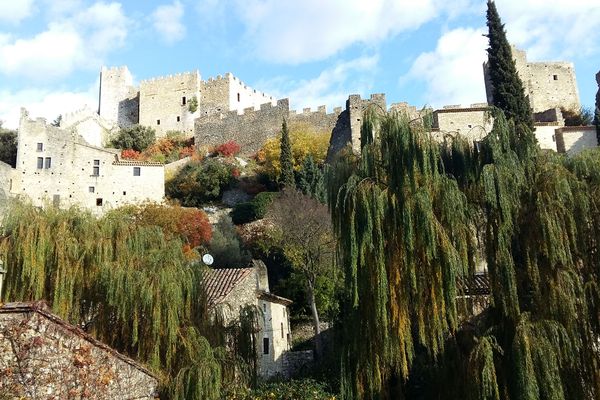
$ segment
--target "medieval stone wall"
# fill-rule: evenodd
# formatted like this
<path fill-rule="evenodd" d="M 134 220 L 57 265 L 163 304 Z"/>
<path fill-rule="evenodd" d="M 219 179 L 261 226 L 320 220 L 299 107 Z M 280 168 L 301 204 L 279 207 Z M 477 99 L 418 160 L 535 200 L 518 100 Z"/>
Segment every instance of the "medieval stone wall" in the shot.
<path fill-rule="evenodd" d="M 155 399 L 158 383 L 154 377 L 120 357 L 115 356 L 115 352 L 97 346 L 78 333 L 52 321 L 37 312 L 13 312 L 0 314 L 0 395 L 10 395 L 6 398 L 23 398 L 43 400 L 77 398 L 92 398 L 100 400 L 112 400 Z"/>
<path fill-rule="evenodd" d="M 151 127 L 155 129 L 158 137 L 164 136 L 168 131 L 176 130 L 193 135 L 194 120 L 199 114 L 197 109 L 193 114 L 189 109 L 189 101 L 193 98 L 200 99 L 200 76 L 197 71 L 144 80 L 140 83 L 139 96 L 140 111 L 139 124 L 145 126 Z"/>
<path fill-rule="evenodd" d="M 287 99 L 277 100 L 277 105 L 273 106 L 269 103 L 261 105 L 259 111 L 251 107 L 244 110 L 243 114 L 239 114 L 236 110 L 201 116 L 195 122 L 195 140 L 196 146 L 215 146 L 234 139 L 241 147 L 242 154 L 248 155 L 254 153 L 260 149 L 267 139 L 275 136 L 280 132 L 283 119 L 289 117 L 289 103 Z"/>
<path fill-rule="evenodd" d="M 557 151 L 561 153 L 565 153 L 570 156 L 575 155 L 586 149 L 590 148 L 597 147 L 598 143 L 595 126 L 581 126 L 577 127 L 563 127 L 556 129 L 556 137 Z"/>
<path fill-rule="evenodd" d="M 201 82 L 201 96 L 199 101 L 200 111 L 199 116 L 213 115 L 217 113 L 230 111 L 229 107 L 230 85 L 230 81 L 229 77 L 223 77 L 220 75 L 215 78 L 210 78 Z"/>
<path fill-rule="evenodd" d="M 34 205 L 41 206 L 51 204 L 62 207 L 79 204 L 97 214 L 101 214 L 111 208 L 127 204 L 148 201 L 161 202 L 164 196 L 164 168 L 161 164 L 124 161 L 118 161 L 119 151 L 92 146 L 81 140 L 76 134 L 48 125 L 44 119 L 30 120 L 25 112 L 21 119 L 17 157 L 17 163 L 11 190 L 11 194 L 29 197 Z"/>
<path fill-rule="evenodd" d="M 512 54 L 514 59 L 517 72 L 523 83 L 524 87 L 525 93 L 529 98 L 530 105 L 534 114 L 542 112 L 552 108 L 563 108 L 578 110 L 580 106 L 580 103 L 573 63 L 567 62 L 528 62 L 525 52 L 512 46 Z M 484 78 L 488 103 L 493 104 L 492 88 L 487 68 L 487 63 L 484 63 Z"/>
<path fill-rule="evenodd" d="M 270 377 L 285 373 L 284 359 L 284 355 L 291 347 L 291 337 L 287 306 L 269 301 L 259 300 L 259 308 L 261 309 L 263 318 L 259 340 L 259 372 L 262 377 Z"/>
<path fill-rule="evenodd" d="M 116 123 L 121 127 L 127 127 L 139 122 L 139 101 L 138 90 L 133 85 L 133 79 L 131 74 L 126 66 L 109 68 L 105 67 L 101 68 L 100 78 L 99 115 L 108 121 Z"/>
<path fill-rule="evenodd" d="M 79 135 L 88 143 L 98 147 L 107 145 L 112 137 L 118 130 L 117 124 L 109 122 L 105 120 L 95 112 L 87 107 L 81 109 L 70 113 L 63 113 L 59 128 L 71 131 Z"/>
<path fill-rule="evenodd" d="M 447 106 L 433 112 L 433 128 L 438 130 L 444 134 L 458 134 L 475 140 L 479 140 L 490 132 L 492 127 L 492 120 L 488 113 L 487 105 L 483 104 L 473 104 L 469 107 L 465 108 L 460 108 L 456 106 Z"/>

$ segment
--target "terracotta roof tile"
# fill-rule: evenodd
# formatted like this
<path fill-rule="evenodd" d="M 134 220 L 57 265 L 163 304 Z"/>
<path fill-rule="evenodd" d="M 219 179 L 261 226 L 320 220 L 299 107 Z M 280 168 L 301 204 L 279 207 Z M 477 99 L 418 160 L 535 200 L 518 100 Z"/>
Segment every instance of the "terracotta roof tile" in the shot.
<path fill-rule="evenodd" d="M 469 296 L 486 295 L 490 295 L 490 284 L 489 277 L 487 273 L 483 274 L 475 274 L 468 279 L 462 278 L 457 278 L 457 288 L 460 295 Z"/>
<path fill-rule="evenodd" d="M 251 274 L 253 268 L 239 268 L 237 269 L 211 269 L 203 276 L 203 284 L 206 290 L 207 302 L 209 308 L 223 301 L 234 288 L 238 284 L 244 279 Z"/>

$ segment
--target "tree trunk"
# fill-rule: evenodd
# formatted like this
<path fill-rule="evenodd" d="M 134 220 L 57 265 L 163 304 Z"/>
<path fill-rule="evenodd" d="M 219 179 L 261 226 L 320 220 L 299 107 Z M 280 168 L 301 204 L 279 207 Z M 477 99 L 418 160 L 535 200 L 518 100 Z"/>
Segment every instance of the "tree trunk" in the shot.
<path fill-rule="evenodd" d="M 314 359 L 317 360 L 321 358 L 322 352 L 322 341 L 320 328 L 320 324 L 318 312 L 316 305 L 314 289 L 314 283 L 310 280 L 308 280 L 308 299 L 311 310 L 313 320 L 314 338 L 313 342 L 314 346 Z"/>

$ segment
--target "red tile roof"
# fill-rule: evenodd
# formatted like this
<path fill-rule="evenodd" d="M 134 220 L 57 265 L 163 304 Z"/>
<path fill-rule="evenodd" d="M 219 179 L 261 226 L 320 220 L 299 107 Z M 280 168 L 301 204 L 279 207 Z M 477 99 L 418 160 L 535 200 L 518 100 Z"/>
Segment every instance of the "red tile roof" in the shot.
<path fill-rule="evenodd" d="M 211 269 L 206 272 L 203 278 L 203 284 L 206 290 L 207 302 L 208 307 L 210 308 L 223 301 L 234 288 L 234 287 L 251 274 L 254 268 L 240 268 L 236 269 Z"/>

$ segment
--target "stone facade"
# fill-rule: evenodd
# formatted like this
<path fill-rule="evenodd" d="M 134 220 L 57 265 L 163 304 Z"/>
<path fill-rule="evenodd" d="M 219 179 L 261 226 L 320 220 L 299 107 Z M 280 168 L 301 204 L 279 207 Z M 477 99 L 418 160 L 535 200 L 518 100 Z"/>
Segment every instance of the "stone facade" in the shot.
<path fill-rule="evenodd" d="M 98 114 L 109 122 L 115 123 L 120 127 L 127 127 L 137 123 L 139 120 L 139 91 L 134 87 L 132 75 L 126 66 L 108 68 L 106 67 L 101 67 L 100 80 L 99 107 Z"/>
<path fill-rule="evenodd" d="M 493 124 L 493 120 L 489 114 L 489 110 L 486 104 L 472 104 L 470 107 L 462 108 L 455 106 L 447 106 L 433 112 L 433 128 L 444 134 L 459 134 L 467 137 L 473 140 L 480 140 L 490 132 Z"/>
<path fill-rule="evenodd" d="M 317 132 L 331 132 L 337 122 L 340 110 L 336 108 L 336 112 L 328 114 L 324 106 L 319 107 L 316 112 L 307 107 L 300 113 L 289 109 L 289 99 L 279 99 L 275 106 L 270 103 L 261 104 L 259 110 L 250 107 L 243 110 L 241 114 L 236 110 L 203 115 L 196 120 L 195 129 L 195 143 L 201 146 L 215 146 L 234 139 L 240 146 L 242 154 L 249 155 L 258 151 L 267 140 L 278 135 L 281 131 L 283 119 L 287 119 L 289 127 L 298 126 L 305 126 Z"/>
<path fill-rule="evenodd" d="M 116 123 L 120 128 L 138 124 L 154 128 L 158 137 L 164 136 L 168 131 L 177 130 L 193 136 L 194 120 L 201 115 L 205 116 L 232 111 L 239 113 L 248 108 L 257 109 L 263 104 L 276 102 L 273 97 L 250 87 L 230 73 L 203 81 L 198 71 L 153 78 L 141 81 L 139 87 L 134 86 L 132 77 L 127 67 L 102 67 L 100 77 L 100 101 L 99 114 L 107 120 Z M 190 102 L 196 102 L 197 108 L 190 107 Z"/>
<path fill-rule="evenodd" d="M 118 128 L 116 124 L 107 121 L 94 111 L 87 107 L 85 107 L 79 110 L 62 115 L 60 126 L 61 129 L 70 131 L 80 136 L 88 143 L 96 147 L 107 146 L 111 138 L 117 134 Z"/>
<path fill-rule="evenodd" d="M 158 137 L 163 136 L 169 131 L 177 130 L 192 135 L 194 120 L 198 114 L 198 110 L 192 113 L 190 109 L 190 100 L 200 98 L 200 74 L 196 71 L 141 81 L 139 89 L 139 125 L 155 128 Z"/>
<path fill-rule="evenodd" d="M 8 191 L 15 196 L 24 196 L 30 199 L 34 205 L 40 206 L 51 204 L 61 207 L 76 205 L 89 209 L 96 214 L 101 214 L 106 210 L 126 204 L 139 203 L 147 201 L 162 202 L 164 195 L 164 165 L 157 163 L 119 160 L 119 150 L 101 148 L 91 145 L 74 133 L 48 125 L 44 119 L 31 120 L 23 110 L 18 137 L 17 164 L 8 186 Z"/>
<path fill-rule="evenodd" d="M 538 62 L 528 62 L 525 52 L 513 46 L 512 52 L 518 74 L 522 81 L 532 109 L 534 114 L 540 113 L 550 109 L 563 107 L 567 109 L 579 110 L 580 103 L 573 63 L 567 62 L 550 62 L 546 61 Z M 484 65 L 484 75 L 486 90 L 487 100 L 489 104 L 493 104 L 492 87 L 488 72 L 487 61 Z"/>
<path fill-rule="evenodd" d="M 149 371 L 129 358 L 120 354 L 53 314 L 41 303 L 8 303 L 0 306 L 0 398 L 23 398 L 44 400 L 67 399 L 75 398 L 84 399 L 113 400 L 153 399 L 158 398 L 157 391 L 158 381 Z"/>
<path fill-rule="evenodd" d="M 599 145 L 595 126 L 581 126 L 577 127 L 563 127 L 556 129 L 556 143 L 557 147 L 556 150 L 560 153 L 565 153 L 570 156 L 573 156 L 586 149 L 596 147 Z"/>
<path fill-rule="evenodd" d="M 291 348 L 291 333 L 289 319 L 288 307 L 291 301 L 270 293 L 266 266 L 260 261 L 254 260 L 252 268 L 209 270 L 203 282 L 207 296 L 208 307 L 214 312 L 219 314 L 224 323 L 228 324 L 238 318 L 240 310 L 248 306 L 255 307 L 259 315 L 259 330 L 256 337 L 257 341 L 258 372 L 261 377 L 270 377 L 278 375 L 287 375 L 284 366 L 284 355 Z"/>

